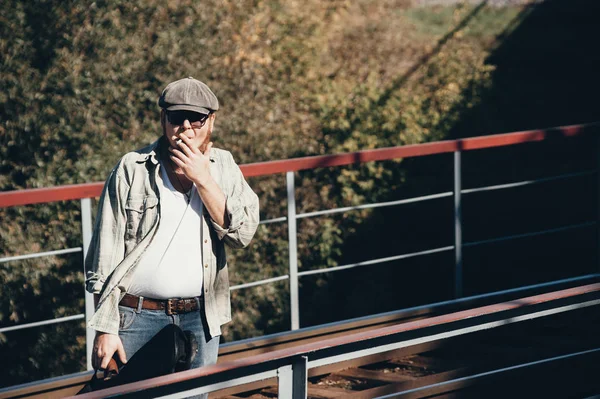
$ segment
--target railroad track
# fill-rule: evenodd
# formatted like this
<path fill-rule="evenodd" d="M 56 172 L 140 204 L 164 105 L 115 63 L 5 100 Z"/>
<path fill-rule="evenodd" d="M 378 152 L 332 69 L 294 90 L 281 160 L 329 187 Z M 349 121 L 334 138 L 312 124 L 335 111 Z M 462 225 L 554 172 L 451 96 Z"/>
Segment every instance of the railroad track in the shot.
<path fill-rule="evenodd" d="M 414 398 L 587 398 L 600 393 L 600 381 L 597 376 L 600 353 L 600 306 L 587 308 L 465 335 L 450 339 L 434 341 L 424 345 L 384 353 L 370 359 L 362 359 L 354 366 L 347 364 L 326 373 L 320 371 L 309 373 L 307 395 L 308 399 L 347 398 L 355 399 L 385 397 Z M 212 394 L 210 398 L 231 399 L 249 398 L 254 399 L 277 398 L 278 388 L 275 384 L 256 389 L 241 389 Z"/>
<path fill-rule="evenodd" d="M 588 375 L 596 369 L 588 365 L 598 364 L 600 355 L 592 350 L 600 347 L 598 305 L 477 332 L 415 344 L 394 350 L 336 362 L 308 369 L 307 393 L 309 398 L 323 398 L 346 397 L 354 398 L 393 397 L 413 398 L 428 397 L 522 397 L 512 392 L 508 395 L 506 389 L 518 390 L 513 381 L 522 381 L 525 375 L 530 386 L 545 385 L 547 377 L 554 381 L 574 381 L 583 396 L 551 396 L 563 392 L 555 386 L 544 397 L 584 397 L 589 393 L 600 392 L 590 381 L 595 381 Z M 550 289 L 540 286 L 526 290 L 516 290 L 426 306 L 281 334 L 222 345 L 218 364 L 224 365 L 308 346 L 356 335 L 371 333 L 417 322 L 426 325 L 427 321 L 466 310 L 501 302 L 509 303 L 527 295 L 535 295 Z M 61 398 L 75 394 L 91 376 L 91 371 L 0 390 L 0 398 Z M 260 381 L 211 393 L 211 398 L 272 398 L 278 396 L 277 378 L 267 378 Z M 574 282 L 567 282 L 553 289 L 572 287 Z M 538 397 L 543 390 L 537 386 L 538 392 L 529 397 Z M 497 381 L 510 376 L 510 383 Z M 551 362 L 546 360 L 561 357 Z M 516 367 L 524 364 L 528 367 Z"/>

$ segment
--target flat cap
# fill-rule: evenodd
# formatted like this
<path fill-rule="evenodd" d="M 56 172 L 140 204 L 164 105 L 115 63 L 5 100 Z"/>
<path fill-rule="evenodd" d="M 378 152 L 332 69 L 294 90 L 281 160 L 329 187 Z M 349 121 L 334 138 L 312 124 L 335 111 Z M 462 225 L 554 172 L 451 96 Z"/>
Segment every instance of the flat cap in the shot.
<path fill-rule="evenodd" d="M 169 111 L 181 110 L 185 110 L 207 114 L 219 110 L 219 104 L 216 96 L 206 84 L 191 77 L 189 77 L 172 82 L 166 86 L 158 100 L 158 106 Z"/>

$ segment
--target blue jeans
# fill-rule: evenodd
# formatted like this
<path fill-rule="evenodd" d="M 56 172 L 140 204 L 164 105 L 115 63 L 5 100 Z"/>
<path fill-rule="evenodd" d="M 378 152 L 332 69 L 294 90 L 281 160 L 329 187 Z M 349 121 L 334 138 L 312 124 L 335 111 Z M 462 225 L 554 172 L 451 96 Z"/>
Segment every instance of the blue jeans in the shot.
<path fill-rule="evenodd" d="M 195 334 L 198 345 L 198 351 L 192 364 L 192 368 L 215 364 L 217 360 L 219 345 L 219 335 L 211 338 L 207 331 L 207 325 L 202 311 L 198 311 L 180 314 L 171 315 L 167 315 L 164 310 L 153 310 L 141 309 L 139 312 L 135 309 L 123 306 L 119 306 L 120 319 L 119 332 L 119 336 L 122 341 L 127 358 L 129 359 L 147 342 L 164 327 L 170 324 L 177 324 L 183 331 L 190 330 Z M 204 398 L 208 395 L 202 395 L 198 398 Z"/>

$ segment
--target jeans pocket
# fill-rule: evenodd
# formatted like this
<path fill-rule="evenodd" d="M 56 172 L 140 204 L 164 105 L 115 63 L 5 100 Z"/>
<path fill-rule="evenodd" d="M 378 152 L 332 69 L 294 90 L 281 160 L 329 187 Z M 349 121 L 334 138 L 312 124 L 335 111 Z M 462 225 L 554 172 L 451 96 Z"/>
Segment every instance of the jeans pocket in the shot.
<path fill-rule="evenodd" d="M 131 327 L 135 319 L 137 314 L 134 309 L 126 307 L 119 306 L 119 330 L 125 330 Z"/>

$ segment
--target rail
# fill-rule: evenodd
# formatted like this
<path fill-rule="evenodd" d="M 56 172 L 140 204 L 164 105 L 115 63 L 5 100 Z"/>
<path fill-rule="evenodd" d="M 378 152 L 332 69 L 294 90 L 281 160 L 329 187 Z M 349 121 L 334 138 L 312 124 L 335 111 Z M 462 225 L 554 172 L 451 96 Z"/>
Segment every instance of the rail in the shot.
<path fill-rule="evenodd" d="M 291 330 L 297 330 L 300 325 L 298 281 L 300 277 L 321 273 L 325 273 L 454 250 L 455 266 L 455 298 L 463 297 L 462 274 L 462 248 L 513 239 L 595 226 L 597 222 L 593 221 L 538 231 L 471 242 L 462 242 L 462 196 L 481 191 L 499 190 L 588 175 L 597 174 L 596 170 L 553 176 L 541 179 L 464 189 L 461 181 L 462 171 L 461 152 L 536 142 L 557 138 L 580 136 L 600 131 L 600 123 L 593 123 L 486 136 L 370 150 L 344 154 L 306 157 L 241 165 L 241 169 L 246 177 L 261 176 L 282 173 L 286 173 L 288 215 L 260 222 L 263 224 L 288 221 L 289 274 L 233 286 L 231 290 L 241 289 L 284 280 L 290 280 Z M 447 246 L 328 268 L 298 272 L 296 220 L 300 219 L 369 208 L 395 206 L 453 196 L 454 204 L 454 243 Z M 453 153 L 454 187 L 452 191 L 394 201 L 368 204 L 303 213 L 296 213 L 294 172 L 309 169 L 357 164 L 368 162 L 442 154 Z M 0 193 L 0 208 L 70 200 L 81 200 L 83 246 L 58 250 L 0 258 L 0 263 L 35 257 L 81 252 L 85 256 L 92 233 L 91 199 L 101 195 L 103 182 L 56 187 L 13 191 Z M 0 333 L 20 329 L 91 317 L 94 311 L 92 296 L 86 292 L 86 313 L 57 319 L 0 328 Z M 91 345 L 93 341 L 93 330 L 87 329 L 86 335 L 88 359 L 88 369 L 91 369 Z"/>

